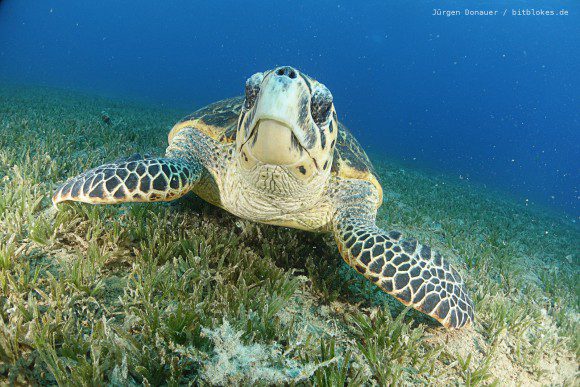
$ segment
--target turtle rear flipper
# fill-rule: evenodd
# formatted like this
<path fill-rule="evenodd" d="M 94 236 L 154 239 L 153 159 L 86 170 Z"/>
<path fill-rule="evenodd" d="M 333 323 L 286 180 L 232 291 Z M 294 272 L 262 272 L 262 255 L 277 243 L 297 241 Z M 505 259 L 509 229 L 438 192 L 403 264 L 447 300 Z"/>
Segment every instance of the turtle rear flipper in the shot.
<path fill-rule="evenodd" d="M 69 180 L 57 189 L 52 198 L 54 205 L 66 201 L 76 201 L 95 204 L 111 204 L 127 202 L 145 202 L 168 201 L 176 199 L 190 191 L 201 175 L 202 167 L 191 162 L 180 158 L 144 158 L 139 155 L 135 155 L 128 158 L 100 166 L 85 172 Z"/>

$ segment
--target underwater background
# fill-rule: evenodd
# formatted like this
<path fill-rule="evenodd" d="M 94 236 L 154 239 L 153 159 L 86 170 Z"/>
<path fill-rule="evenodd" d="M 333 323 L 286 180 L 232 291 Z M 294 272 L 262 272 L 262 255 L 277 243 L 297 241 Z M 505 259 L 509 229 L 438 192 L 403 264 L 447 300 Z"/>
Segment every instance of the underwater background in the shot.
<path fill-rule="evenodd" d="M 0 78 L 6 82 L 53 86 L 118 98 L 151 102 L 161 107 L 191 111 L 217 100 L 242 94 L 245 80 L 254 73 L 288 63 L 326 84 L 332 92 L 339 116 L 371 154 L 405 161 L 409 166 L 426 168 L 487 185 L 526 204 L 538 203 L 564 212 L 575 221 L 579 217 L 580 125 L 580 52 L 578 48 L 580 3 L 571 1 L 539 2 L 505 1 L 428 1 L 420 2 L 388 1 L 308 1 L 286 2 L 256 1 L 187 1 L 120 3 L 112 0 L 71 2 L 53 1 L 33 2 L 4 0 L 0 4 Z M 434 10 L 497 9 L 497 16 L 433 16 Z M 569 16 L 512 16 L 512 9 L 568 10 Z"/>
<path fill-rule="evenodd" d="M 287 1 L 198 1 L 0 1 L 0 385 L 298 385 L 302 386 L 373 385 L 580 385 L 580 232 L 578 200 L 580 145 L 579 67 L 580 5 L 577 1 L 423 1 Z M 137 153 L 163 155 L 170 128 L 182 117 L 213 101 L 243 94 L 245 80 L 253 73 L 288 64 L 325 83 L 333 94 L 338 115 L 367 150 L 384 190 L 384 201 L 377 214 L 376 225 L 386 230 L 396 229 L 441 253 L 461 274 L 476 309 L 472 326 L 447 331 L 437 321 L 404 305 L 366 280 L 342 260 L 333 236 L 255 223 L 236 217 L 191 195 L 169 203 L 141 203 L 104 206 L 70 203 L 53 206 L 50 196 L 63 181 L 99 164 Z M 464 15 L 465 9 L 498 11 L 495 16 Z"/>

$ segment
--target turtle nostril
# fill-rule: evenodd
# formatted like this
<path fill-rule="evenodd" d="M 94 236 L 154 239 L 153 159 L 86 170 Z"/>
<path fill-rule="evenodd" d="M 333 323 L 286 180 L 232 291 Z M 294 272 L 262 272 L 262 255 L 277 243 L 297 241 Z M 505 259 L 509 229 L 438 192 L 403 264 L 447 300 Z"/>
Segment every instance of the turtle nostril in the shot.
<path fill-rule="evenodd" d="M 291 67 L 287 66 L 283 67 L 281 67 L 277 69 L 275 73 L 279 76 L 282 77 L 287 77 L 291 79 L 295 79 L 297 78 L 297 74 L 295 70 Z"/>

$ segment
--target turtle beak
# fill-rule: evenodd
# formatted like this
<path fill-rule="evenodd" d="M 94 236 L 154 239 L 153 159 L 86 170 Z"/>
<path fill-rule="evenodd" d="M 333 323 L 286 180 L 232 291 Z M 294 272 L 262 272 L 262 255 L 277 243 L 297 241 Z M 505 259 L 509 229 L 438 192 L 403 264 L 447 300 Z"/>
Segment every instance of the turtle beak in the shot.
<path fill-rule="evenodd" d="M 308 116 L 310 96 L 309 90 L 296 70 L 290 67 L 284 67 L 273 71 L 265 77 L 260 87 L 260 93 L 255 105 L 252 119 L 247 130 L 248 135 L 243 145 L 247 144 L 250 152 L 255 158 L 267 164 L 282 165 L 289 165 L 294 163 L 302 157 L 309 139 L 304 135 L 302 128 L 308 121 Z"/>
<path fill-rule="evenodd" d="M 251 115 L 245 122 L 245 132 L 246 136 L 243 140 L 244 144 L 250 138 L 261 120 L 270 120 L 278 122 L 282 125 L 290 128 L 299 144 L 308 149 L 315 140 L 308 136 L 306 128 L 311 128 L 309 115 L 310 99 L 309 89 L 297 70 L 290 67 L 281 67 L 267 74 L 261 83 L 259 95 L 252 110 Z"/>
<path fill-rule="evenodd" d="M 246 147 L 252 156 L 263 163 L 273 165 L 291 165 L 296 163 L 302 157 L 303 151 L 298 142 L 290 126 L 279 120 L 266 118 L 263 118 L 258 120 L 246 144 Z"/>
<path fill-rule="evenodd" d="M 300 115 L 301 111 L 308 111 L 308 104 L 310 97 L 307 90 L 297 77 L 293 79 L 288 76 L 281 76 L 274 73 L 266 78 L 261 87 L 260 96 L 255 109 L 255 121 L 263 119 L 270 119 L 278 121 L 292 129 L 305 119 Z"/>

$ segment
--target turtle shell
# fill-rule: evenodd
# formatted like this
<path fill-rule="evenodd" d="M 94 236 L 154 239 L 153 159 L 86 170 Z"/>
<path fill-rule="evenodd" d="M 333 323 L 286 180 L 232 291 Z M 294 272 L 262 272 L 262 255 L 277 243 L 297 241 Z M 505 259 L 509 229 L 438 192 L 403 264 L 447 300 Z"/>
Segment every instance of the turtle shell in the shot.
<path fill-rule="evenodd" d="M 240 96 L 215 102 L 194 112 L 177 123 L 172 129 L 169 135 L 169 143 L 182 128 L 191 127 L 198 129 L 213 139 L 224 144 L 229 144 L 235 142 L 238 117 L 244 102 L 244 97 Z M 377 188 L 379 195 L 379 206 L 382 202 L 382 188 L 377 178 L 372 164 L 366 153 L 347 127 L 339 122 L 339 132 L 336 140 L 333 163 L 331 169 L 333 175 L 344 178 L 364 180 L 370 182 Z"/>
<path fill-rule="evenodd" d="M 244 102 L 244 96 L 219 101 L 206 106 L 185 117 L 176 124 L 174 126 L 169 134 L 169 140 L 170 144 L 175 135 L 182 129 L 186 127 L 192 127 L 199 130 L 213 139 L 222 143 L 227 144 L 235 142 L 238 117 Z"/>
<path fill-rule="evenodd" d="M 382 188 L 378 180 L 373 166 L 368 156 L 351 132 L 346 126 L 339 122 L 339 130 L 337 136 L 334 157 L 331 172 L 335 175 L 342 178 L 357 179 L 367 181 L 373 184 L 377 189 L 379 196 L 378 206 L 382 205 L 383 193 Z"/>

